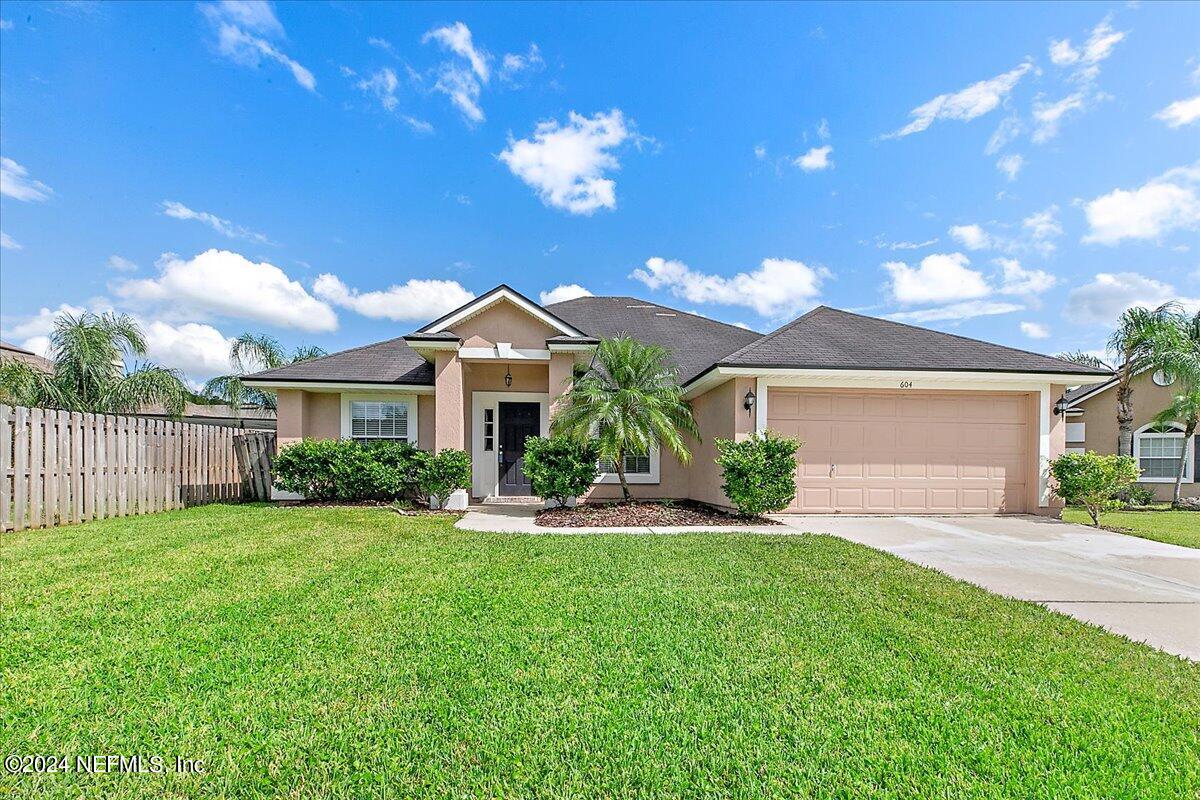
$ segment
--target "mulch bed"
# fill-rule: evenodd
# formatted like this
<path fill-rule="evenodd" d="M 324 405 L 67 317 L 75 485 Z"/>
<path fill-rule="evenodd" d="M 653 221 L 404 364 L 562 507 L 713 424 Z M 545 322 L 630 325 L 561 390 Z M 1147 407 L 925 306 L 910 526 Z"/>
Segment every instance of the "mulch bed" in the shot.
<path fill-rule="evenodd" d="M 781 524 L 768 518 L 727 514 L 711 507 L 688 501 L 682 501 L 669 504 L 655 502 L 605 503 L 582 504 L 573 508 L 556 508 L 539 512 L 535 523 L 540 526 L 561 528 L 578 527 L 640 527 L 681 526 L 748 526 Z"/>

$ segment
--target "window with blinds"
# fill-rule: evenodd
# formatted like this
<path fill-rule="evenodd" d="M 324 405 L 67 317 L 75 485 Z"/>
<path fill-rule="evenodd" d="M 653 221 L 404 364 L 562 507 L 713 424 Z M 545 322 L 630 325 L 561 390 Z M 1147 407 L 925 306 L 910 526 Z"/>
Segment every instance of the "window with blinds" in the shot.
<path fill-rule="evenodd" d="M 650 465 L 650 458 L 648 454 L 626 454 L 624 458 L 624 470 L 627 475 L 636 474 L 650 474 L 651 470 Z M 602 460 L 598 462 L 598 468 L 601 473 L 612 474 L 616 474 L 616 468 L 614 462 Z"/>
<path fill-rule="evenodd" d="M 356 440 L 373 440 L 384 439 L 409 441 L 408 424 L 408 404 L 395 402 L 373 402 L 355 401 L 350 403 L 351 409 L 351 437 Z"/>

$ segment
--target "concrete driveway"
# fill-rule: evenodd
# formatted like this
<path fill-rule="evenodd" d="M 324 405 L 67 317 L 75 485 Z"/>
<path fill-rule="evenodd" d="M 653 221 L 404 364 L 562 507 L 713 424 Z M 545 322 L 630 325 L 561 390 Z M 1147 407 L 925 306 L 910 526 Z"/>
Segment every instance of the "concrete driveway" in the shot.
<path fill-rule="evenodd" d="M 1007 596 L 1032 601 L 1166 651 L 1200 662 L 1200 549 L 1181 547 L 1032 516 L 986 517 L 890 517 L 780 516 L 788 526 L 800 530 L 834 535 L 873 547 Z"/>

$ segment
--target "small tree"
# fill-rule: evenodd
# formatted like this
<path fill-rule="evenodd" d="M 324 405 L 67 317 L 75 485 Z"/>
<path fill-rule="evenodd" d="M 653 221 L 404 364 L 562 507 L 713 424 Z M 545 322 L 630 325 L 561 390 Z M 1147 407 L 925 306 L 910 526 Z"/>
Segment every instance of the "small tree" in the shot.
<path fill-rule="evenodd" d="M 469 454 L 461 450 L 451 449 L 444 449 L 426 459 L 418 478 L 418 484 L 423 495 L 431 498 L 437 508 L 441 508 L 452 493 L 458 489 L 468 490 L 471 485 L 471 462 Z"/>
<path fill-rule="evenodd" d="M 568 498 L 580 496 L 586 492 L 598 474 L 599 447 L 593 440 L 582 441 L 564 436 L 555 436 L 550 438 L 528 437 L 525 443 L 523 470 L 530 480 L 534 494 L 554 501 L 559 505 L 565 505 Z"/>
<path fill-rule="evenodd" d="M 1050 473 L 1055 482 L 1054 491 L 1069 504 L 1082 505 L 1088 512 L 1095 526 L 1099 526 L 1100 511 L 1116 509 L 1121 503 L 1115 496 L 1137 480 L 1140 473 L 1134 457 L 1114 454 L 1101 455 L 1093 451 L 1083 453 L 1066 453 L 1050 463 Z"/>
<path fill-rule="evenodd" d="M 717 438 L 714 442 L 719 452 L 716 462 L 721 468 L 724 481 L 722 489 L 742 515 L 759 515 L 766 512 L 781 511 L 791 503 L 796 494 L 795 477 L 796 470 L 795 455 L 801 444 L 798 440 L 779 436 L 766 431 L 739 442 Z"/>

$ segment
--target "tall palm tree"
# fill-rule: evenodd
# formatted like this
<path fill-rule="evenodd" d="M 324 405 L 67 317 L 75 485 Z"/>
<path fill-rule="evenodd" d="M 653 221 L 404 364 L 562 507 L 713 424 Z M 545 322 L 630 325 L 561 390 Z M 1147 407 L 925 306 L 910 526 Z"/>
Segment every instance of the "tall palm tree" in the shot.
<path fill-rule="evenodd" d="M 601 460 L 614 463 L 626 502 L 632 498 L 625 472 L 625 455 L 647 453 L 654 447 L 670 450 L 684 463 L 690 463 L 691 456 L 682 434 L 686 432 L 699 440 L 699 433 L 690 408 L 683 399 L 676 369 L 670 363 L 667 351 L 655 345 L 645 345 L 627 336 L 601 340 L 591 365 L 576 374 L 552 423 L 551 431 L 583 439 L 596 438 Z"/>
<path fill-rule="evenodd" d="M 272 409 L 276 408 L 276 396 L 274 392 L 247 387 L 241 379 L 246 374 L 265 369 L 270 369 L 326 355 L 324 349 L 314 346 L 299 346 L 289 355 L 277 340 L 269 336 L 246 332 L 236 338 L 230 348 L 230 362 L 236 372 L 232 374 L 215 377 L 206 382 L 203 391 L 207 397 L 229 404 L 238 415 L 244 406 L 249 405 Z"/>
<path fill-rule="evenodd" d="M 1164 339 L 1171 337 L 1178 324 L 1178 306 L 1174 303 L 1166 303 L 1155 309 L 1131 307 L 1120 315 L 1116 329 L 1108 341 L 1108 350 L 1117 356 L 1116 385 L 1117 417 L 1119 434 L 1117 451 L 1121 455 L 1131 455 L 1133 435 L 1133 378 L 1144 369 L 1158 365 L 1158 356 L 1166 349 L 1163 345 Z"/>
<path fill-rule="evenodd" d="M 15 404 L 99 413 L 129 413 L 151 404 L 161 405 L 171 416 L 181 416 L 189 393 L 178 371 L 148 363 L 136 364 L 131 371 L 126 368 L 126 358 L 143 358 L 147 350 L 145 337 L 137 323 L 127 315 L 83 313 L 76 315 L 65 313 L 56 318 L 50 340 L 50 356 L 54 366 L 52 373 L 41 371 L 23 362 L 10 360 L 0 363 L 0 395 Z"/>
<path fill-rule="evenodd" d="M 1184 426 L 1184 441 L 1186 449 L 1200 424 L 1200 310 L 1190 317 L 1177 315 L 1175 327 L 1164 332 L 1156 340 L 1155 364 L 1172 375 L 1180 382 L 1182 391 L 1173 397 L 1171 405 L 1155 417 L 1156 426 L 1166 426 L 1177 421 Z M 1178 468 L 1173 495 L 1173 505 L 1179 506 L 1187 455 L 1186 450 Z M 1194 464 L 1193 469 L 1200 468 Z"/>
<path fill-rule="evenodd" d="M 1056 358 L 1080 365 L 1101 369 L 1112 370 L 1112 367 L 1102 359 L 1090 353 L 1082 351 L 1067 351 L 1057 354 Z"/>

